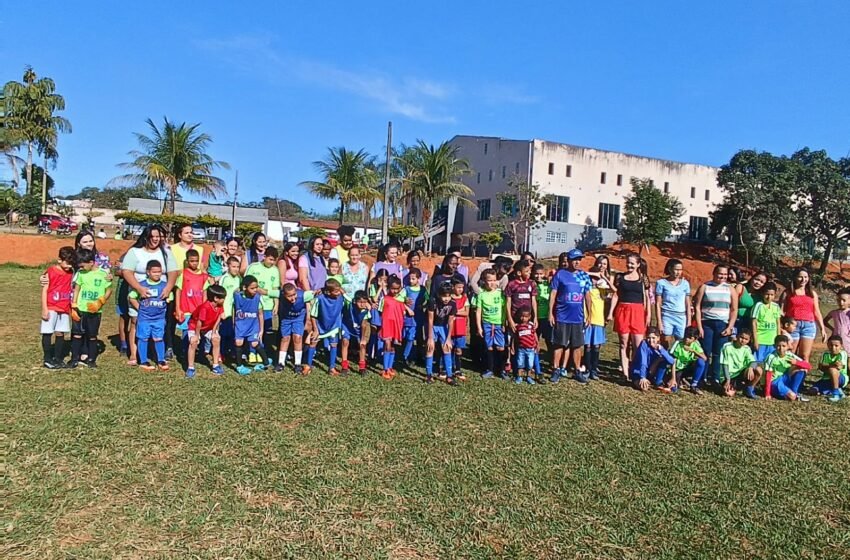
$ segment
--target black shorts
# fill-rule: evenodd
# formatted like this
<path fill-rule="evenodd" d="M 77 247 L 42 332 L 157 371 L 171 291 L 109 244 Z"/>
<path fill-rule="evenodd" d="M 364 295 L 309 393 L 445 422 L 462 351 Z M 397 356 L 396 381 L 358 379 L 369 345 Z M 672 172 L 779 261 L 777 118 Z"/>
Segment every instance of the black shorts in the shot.
<path fill-rule="evenodd" d="M 552 330 L 551 339 L 552 344 L 556 347 L 574 349 L 580 348 L 584 346 L 584 326 L 581 324 L 574 324 L 556 323 Z"/>
<path fill-rule="evenodd" d="M 80 322 L 74 321 L 72 325 L 72 335 L 83 335 L 92 338 L 96 338 L 98 335 L 101 323 L 101 313 L 95 313 L 83 312 L 79 312 Z"/>

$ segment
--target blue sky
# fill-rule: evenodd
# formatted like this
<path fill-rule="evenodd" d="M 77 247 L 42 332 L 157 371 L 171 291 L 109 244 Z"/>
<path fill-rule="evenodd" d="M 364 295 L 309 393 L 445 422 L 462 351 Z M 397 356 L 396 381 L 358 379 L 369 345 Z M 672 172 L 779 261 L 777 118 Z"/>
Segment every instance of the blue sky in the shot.
<path fill-rule="evenodd" d="M 198 122 L 213 137 L 212 156 L 230 162 L 240 173 L 240 199 L 276 195 L 320 211 L 331 211 L 334 202 L 316 200 L 297 183 L 316 178 L 310 162 L 323 157 L 328 146 L 362 147 L 377 155 L 385 149 L 387 120 L 394 121 L 394 142 L 413 143 L 418 137 L 436 143 L 460 134 L 545 139 L 682 161 L 722 165 L 741 147 L 788 153 L 807 145 L 841 158 L 850 152 L 850 32 L 850 1 L 577 2 L 248 2 L 65 2 L 42 0 L 36 9 L 0 10 L 0 80 L 21 79 L 24 64 L 55 79 L 75 131 L 59 140 L 60 160 L 54 175 L 60 193 L 73 193 L 86 186 L 101 186 L 120 172 L 116 167 L 135 146 L 132 132 L 145 131 L 145 118 Z M 232 171 L 222 173 L 232 188 Z"/>

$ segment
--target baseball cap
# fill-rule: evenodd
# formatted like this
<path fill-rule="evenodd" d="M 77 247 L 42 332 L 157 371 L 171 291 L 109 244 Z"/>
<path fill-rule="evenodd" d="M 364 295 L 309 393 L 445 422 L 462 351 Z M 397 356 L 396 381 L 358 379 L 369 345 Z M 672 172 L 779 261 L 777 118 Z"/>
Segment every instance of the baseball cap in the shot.
<path fill-rule="evenodd" d="M 567 259 L 570 260 L 576 260 L 584 258 L 584 254 L 581 250 L 577 249 L 571 249 L 567 254 Z"/>

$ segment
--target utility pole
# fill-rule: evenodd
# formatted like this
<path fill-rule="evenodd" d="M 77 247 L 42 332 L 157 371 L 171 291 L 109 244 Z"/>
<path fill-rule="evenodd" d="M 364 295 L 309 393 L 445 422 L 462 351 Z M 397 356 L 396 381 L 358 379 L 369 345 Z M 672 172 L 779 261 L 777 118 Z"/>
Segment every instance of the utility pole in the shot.
<path fill-rule="evenodd" d="M 388 124 L 387 156 L 386 160 L 385 177 L 383 197 L 383 211 L 382 232 L 381 243 L 385 245 L 388 241 L 389 213 L 388 215 L 389 197 L 389 193 L 391 173 L 392 147 L 392 124 L 391 120 Z"/>
<path fill-rule="evenodd" d="M 231 223 L 231 236 L 236 237 L 236 214 L 237 208 L 238 186 L 238 170 L 236 170 L 235 176 L 235 180 L 234 195 L 232 212 Z"/>

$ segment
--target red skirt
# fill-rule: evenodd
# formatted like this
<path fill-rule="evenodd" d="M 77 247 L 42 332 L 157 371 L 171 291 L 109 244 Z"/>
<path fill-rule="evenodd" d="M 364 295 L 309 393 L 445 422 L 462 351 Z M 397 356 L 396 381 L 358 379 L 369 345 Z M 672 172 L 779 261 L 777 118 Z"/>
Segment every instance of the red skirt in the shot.
<path fill-rule="evenodd" d="M 646 312 L 643 304 L 637 303 L 618 303 L 614 313 L 614 331 L 621 335 L 631 334 L 634 335 L 644 335 L 647 329 L 646 318 Z"/>
<path fill-rule="evenodd" d="M 405 304 L 394 299 L 388 297 L 383 299 L 383 310 L 381 316 L 382 323 L 380 333 L 380 338 L 384 340 L 391 339 L 397 343 L 401 343 L 404 320 L 404 312 Z"/>

